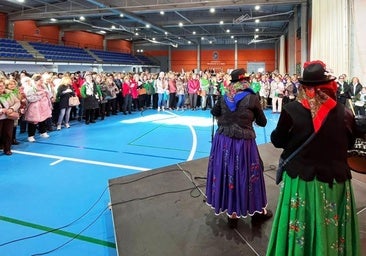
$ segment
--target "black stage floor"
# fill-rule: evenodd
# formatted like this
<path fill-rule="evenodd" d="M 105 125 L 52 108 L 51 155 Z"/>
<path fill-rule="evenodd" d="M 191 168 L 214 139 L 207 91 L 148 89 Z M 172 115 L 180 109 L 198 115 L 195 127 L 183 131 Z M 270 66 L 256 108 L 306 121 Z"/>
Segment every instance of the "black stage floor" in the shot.
<path fill-rule="evenodd" d="M 265 255 L 267 245 L 271 229 L 272 219 L 259 225 L 251 223 L 250 218 L 240 220 L 237 229 L 232 230 L 227 227 L 227 221 L 225 216 L 216 216 L 213 212 L 205 203 L 205 179 L 207 163 L 207 158 L 204 158 L 137 174 L 109 180 L 113 220 L 115 231 L 117 250 L 119 256 L 164 256 L 168 255 L 181 256 L 201 256 L 208 255 L 212 256 Z M 279 189 L 274 180 L 276 168 L 280 151 L 274 148 L 271 143 L 258 146 L 265 165 L 265 177 L 269 207 L 275 213 Z M 366 255 L 366 175 L 360 175 L 354 172 L 353 185 L 359 214 L 361 245 L 363 246 L 361 255 Z"/>

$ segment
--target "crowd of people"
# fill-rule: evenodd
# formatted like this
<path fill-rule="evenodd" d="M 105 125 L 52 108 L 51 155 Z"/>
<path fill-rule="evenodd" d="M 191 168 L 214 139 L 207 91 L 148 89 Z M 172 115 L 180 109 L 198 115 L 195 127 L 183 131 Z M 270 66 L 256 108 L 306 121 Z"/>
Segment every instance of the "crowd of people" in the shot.
<path fill-rule="evenodd" d="M 35 135 L 38 129 L 41 137 L 49 138 L 48 132 L 65 128 L 70 128 L 70 120 L 84 121 L 87 125 L 119 113 L 126 115 L 146 109 L 154 109 L 158 111 L 173 110 L 181 111 L 185 110 L 212 109 L 218 98 L 225 94 L 225 90 L 230 83 L 230 72 L 214 72 L 209 70 L 198 73 L 193 72 L 167 72 L 151 73 L 147 72 L 135 73 L 116 72 L 112 73 L 82 72 L 69 72 L 63 73 L 47 72 L 31 74 L 24 70 L 6 74 L 1 71 L 0 78 L 5 87 L 3 92 L 0 96 L 0 100 L 4 105 L 10 99 L 6 95 L 15 94 L 20 103 L 19 108 L 13 108 L 20 113 L 20 120 L 14 120 L 14 125 L 11 132 L 11 144 L 15 145 L 19 143 L 16 138 L 18 126 L 21 133 L 28 132 L 28 142 L 36 141 Z M 297 75 L 280 74 L 276 72 L 270 73 L 257 73 L 247 74 L 250 87 L 258 97 L 263 110 L 271 108 L 273 113 L 281 113 L 283 105 L 295 100 L 297 96 L 300 83 Z M 338 87 L 337 96 L 340 103 L 353 105 L 357 114 L 365 115 L 366 87 L 361 85 L 357 76 L 347 83 L 347 76 L 343 73 L 337 80 Z M 70 105 L 69 99 L 76 95 L 81 103 L 77 106 Z M 6 144 L 7 139 L 8 128 L 4 128 L 1 137 L 2 145 Z M 8 156 L 12 153 L 10 149 L 7 145 L 4 150 Z M 5 114 L 1 114 L 0 120 L 8 119 Z M 8 109 L 4 106 L 2 110 Z"/>

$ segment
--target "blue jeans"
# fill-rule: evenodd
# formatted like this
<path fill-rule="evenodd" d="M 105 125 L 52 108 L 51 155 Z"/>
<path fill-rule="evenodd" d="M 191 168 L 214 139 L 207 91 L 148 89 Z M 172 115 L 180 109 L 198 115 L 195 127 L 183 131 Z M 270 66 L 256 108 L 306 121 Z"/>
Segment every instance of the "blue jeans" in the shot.
<path fill-rule="evenodd" d="M 68 108 L 64 108 L 60 109 L 60 111 L 57 124 L 60 125 L 61 125 L 64 118 L 65 116 L 65 124 L 69 123 L 70 118 L 70 114 L 72 107 L 66 107 Z"/>
<path fill-rule="evenodd" d="M 184 107 L 185 95 L 183 94 L 177 95 L 178 97 L 178 101 L 177 106 L 178 108 L 183 107 Z"/>

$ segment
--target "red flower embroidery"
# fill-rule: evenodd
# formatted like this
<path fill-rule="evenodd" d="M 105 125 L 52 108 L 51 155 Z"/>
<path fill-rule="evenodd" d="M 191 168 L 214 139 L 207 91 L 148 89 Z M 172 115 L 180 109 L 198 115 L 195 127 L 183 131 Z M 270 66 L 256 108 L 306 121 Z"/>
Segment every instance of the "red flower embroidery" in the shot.
<path fill-rule="evenodd" d="M 296 232 L 297 232 L 301 229 L 296 225 L 292 225 L 294 224 L 290 225 L 290 229 L 295 231 Z"/>

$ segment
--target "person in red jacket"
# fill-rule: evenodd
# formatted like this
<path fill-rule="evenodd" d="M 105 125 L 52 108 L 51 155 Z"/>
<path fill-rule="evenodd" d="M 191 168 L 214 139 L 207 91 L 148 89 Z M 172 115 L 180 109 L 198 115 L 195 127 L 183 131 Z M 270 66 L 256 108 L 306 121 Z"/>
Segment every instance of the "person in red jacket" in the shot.
<path fill-rule="evenodd" d="M 132 103 L 132 107 L 134 111 L 137 111 L 139 107 L 138 98 L 138 88 L 140 83 L 141 85 L 140 78 L 139 74 L 135 73 L 137 74 L 133 74 L 130 85 L 131 89 Z"/>
<path fill-rule="evenodd" d="M 122 94 L 124 101 L 123 107 L 123 111 L 124 115 L 127 115 L 127 111 L 130 115 L 131 114 L 132 102 L 132 88 L 133 84 L 131 80 L 132 80 L 129 74 L 126 74 L 123 80 L 122 87 Z"/>
<path fill-rule="evenodd" d="M 191 110 L 196 110 L 197 104 L 198 95 L 200 87 L 200 83 L 199 74 L 194 74 L 194 73 L 189 76 L 187 85 L 188 89 L 188 93 L 189 97 L 190 105 Z"/>
<path fill-rule="evenodd" d="M 72 111 L 76 111 L 76 115 L 72 115 L 75 116 L 76 116 L 79 121 L 81 121 L 83 116 L 83 99 L 81 95 L 80 90 L 85 81 L 85 79 L 81 76 L 80 71 L 79 71 L 75 73 L 73 78 L 72 85 L 74 91 L 79 98 L 80 102 L 79 106 L 75 107 L 74 106 Z"/>

